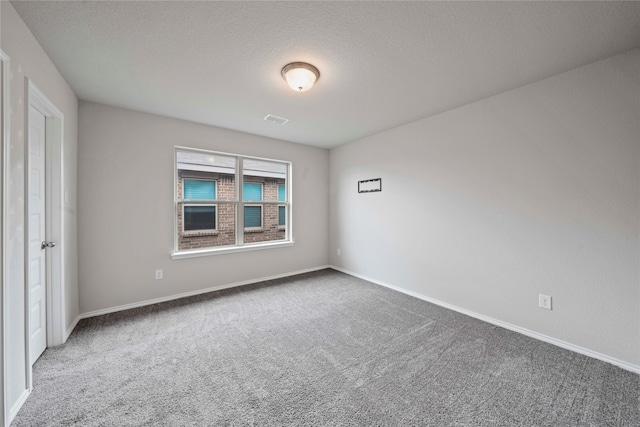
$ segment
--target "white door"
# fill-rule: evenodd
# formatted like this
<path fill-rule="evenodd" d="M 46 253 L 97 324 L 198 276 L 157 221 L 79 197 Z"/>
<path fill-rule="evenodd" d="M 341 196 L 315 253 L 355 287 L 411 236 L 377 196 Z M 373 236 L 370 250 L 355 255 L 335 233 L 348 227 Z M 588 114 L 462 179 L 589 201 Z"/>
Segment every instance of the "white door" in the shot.
<path fill-rule="evenodd" d="M 46 240 L 45 229 L 45 117 L 31 106 L 29 112 L 29 175 L 30 179 L 29 186 L 29 243 L 29 311 L 30 363 L 33 364 L 45 350 L 47 344 L 46 338 L 46 251 L 41 244 Z"/>

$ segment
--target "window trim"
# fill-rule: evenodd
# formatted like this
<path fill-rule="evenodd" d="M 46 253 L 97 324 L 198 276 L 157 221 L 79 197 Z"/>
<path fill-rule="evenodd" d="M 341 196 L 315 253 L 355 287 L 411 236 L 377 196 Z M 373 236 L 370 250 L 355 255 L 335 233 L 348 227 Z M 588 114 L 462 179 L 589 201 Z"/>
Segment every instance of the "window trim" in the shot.
<path fill-rule="evenodd" d="M 293 185 L 292 181 L 293 173 L 293 166 L 291 161 L 224 152 L 176 145 L 174 149 L 174 159 L 173 163 L 174 175 L 173 183 L 174 191 L 174 225 L 173 229 L 174 239 L 174 246 L 170 255 L 172 259 L 181 259 L 241 252 L 289 247 L 295 244 L 293 229 Z M 177 193 L 177 183 L 180 178 L 178 170 L 178 153 L 181 151 L 228 156 L 236 158 L 236 201 L 222 201 L 226 203 L 236 204 L 236 245 L 178 250 L 179 228 L 176 204 L 185 202 L 183 198 L 181 202 Z M 244 205 L 253 203 L 243 201 L 242 190 L 244 180 L 243 159 L 280 163 L 286 165 L 285 180 L 285 202 L 277 201 L 272 203 L 286 206 L 286 223 L 284 227 L 285 235 L 284 239 L 263 242 L 245 243 L 244 238 L 244 220 L 238 222 L 238 218 L 244 218 Z M 262 223 L 264 226 L 264 199 L 262 205 Z M 216 206 L 216 228 L 218 231 L 218 214 Z M 216 183 L 216 197 L 218 192 L 218 187 Z M 264 193 L 264 184 L 262 188 Z"/>
<path fill-rule="evenodd" d="M 171 259 L 184 259 L 208 256 L 234 253 L 245 252 L 294 246 L 295 242 L 292 240 L 280 240 L 266 243 L 265 242 L 246 244 L 242 246 L 228 246 L 215 248 L 197 249 L 176 251 L 171 254 Z"/>

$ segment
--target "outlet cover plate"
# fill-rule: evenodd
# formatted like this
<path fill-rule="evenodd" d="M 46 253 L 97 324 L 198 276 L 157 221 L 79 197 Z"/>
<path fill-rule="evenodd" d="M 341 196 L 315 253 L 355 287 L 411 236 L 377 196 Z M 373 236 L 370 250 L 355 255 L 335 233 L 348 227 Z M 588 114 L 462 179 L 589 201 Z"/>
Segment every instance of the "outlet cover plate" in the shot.
<path fill-rule="evenodd" d="M 551 310 L 552 310 L 552 297 L 547 295 L 541 294 L 539 294 L 539 307 L 544 309 Z"/>

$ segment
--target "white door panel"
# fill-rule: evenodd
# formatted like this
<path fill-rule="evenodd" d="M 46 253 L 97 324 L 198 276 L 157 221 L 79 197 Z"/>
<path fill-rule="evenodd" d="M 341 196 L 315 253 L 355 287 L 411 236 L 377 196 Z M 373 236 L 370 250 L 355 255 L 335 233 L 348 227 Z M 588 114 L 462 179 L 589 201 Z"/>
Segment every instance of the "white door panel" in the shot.
<path fill-rule="evenodd" d="M 45 225 L 45 117 L 31 106 L 29 113 L 29 219 L 29 289 L 30 321 L 29 336 L 30 340 L 29 351 L 30 363 L 33 364 L 45 350 L 47 344 L 46 339 L 46 253 L 40 245 L 46 240 Z"/>

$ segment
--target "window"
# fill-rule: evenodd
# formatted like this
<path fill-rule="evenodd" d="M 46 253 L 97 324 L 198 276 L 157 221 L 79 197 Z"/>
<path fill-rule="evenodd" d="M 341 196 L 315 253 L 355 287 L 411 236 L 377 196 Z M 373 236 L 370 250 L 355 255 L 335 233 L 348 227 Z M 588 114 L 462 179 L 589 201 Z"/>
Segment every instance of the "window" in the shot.
<path fill-rule="evenodd" d="M 183 204 L 183 232 L 193 231 L 212 230 L 216 230 L 216 206 L 212 204 L 204 204 L 200 205 L 190 204 Z M 186 179 L 185 177 L 183 184 L 184 199 L 191 201 L 210 201 L 216 199 L 216 182 L 207 180 Z"/>
<path fill-rule="evenodd" d="M 278 205 L 278 226 L 283 228 L 286 224 L 286 205 Z M 278 201 L 282 202 L 286 201 L 286 186 L 282 184 L 278 184 Z"/>
<path fill-rule="evenodd" d="M 261 201 L 263 196 L 262 195 L 262 184 L 258 183 L 243 183 L 243 200 L 248 201 Z"/>
<path fill-rule="evenodd" d="M 175 205 L 176 225 L 173 258 L 179 258 L 244 250 L 261 249 L 273 246 L 292 245 L 289 216 L 292 210 L 289 192 L 292 163 L 286 161 L 263 159 L 182 147 L 175 147 Z"/>
<path fill-rule="evenodd" d="M 258 205 L 245 205 L 244 210 L 244 216 L 245 220 L 244 227 L 247 228 L 257 228 L 262 227 L 262 207 Z"/>
<path fill-rule="evenodd" d="M 216 227 L 215 206 L 204 206 L 184 205 L 184 231 L 205 230 L 215 230 Z"/>
<path fill-rule="evenodd" d="M 211 200 L 216 198 L 216 185 L 215 181 L 196 180 L 190 179 L 184 179 L 184 199 L 191 200 Z"/>
<path fill-rule="evenodd" d="M 244 228 L 261 228 L 263 225 L 262 218 L 262 205 L 255 205 L 245 205 L 244 210 Z M 243 185 L 243 201 L 262 201 L 263 197 L 263 185 L 260 183 L 245 183 Z"/>

